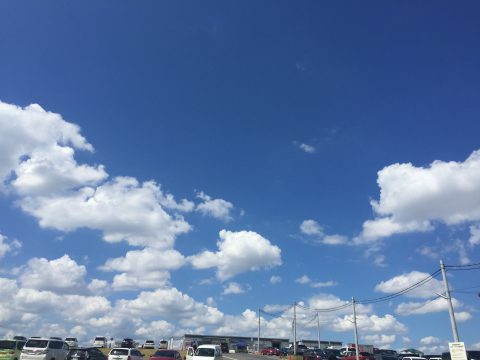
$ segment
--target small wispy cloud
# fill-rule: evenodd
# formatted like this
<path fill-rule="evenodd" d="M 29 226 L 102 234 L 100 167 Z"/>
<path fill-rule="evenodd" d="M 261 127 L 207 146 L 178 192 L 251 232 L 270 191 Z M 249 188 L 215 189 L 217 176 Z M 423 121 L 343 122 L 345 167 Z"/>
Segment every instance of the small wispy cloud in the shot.
<path fill-rule="evenodd" d="M 317 149 L 313 146 L 305 143 L 301 143 L 298 145 L 300 149 L 307 153 L 311 154 L 315 152 L 316 150 Z"/>
<path fill-rule="evenodd" d="M 313 288 L 317 288 L 330 287 L 336 286 L 339 284 L 335 281 L 317 282 L 312 281 L 307 275 L 303 275 L 295 280 L 295 282 L 296 282 L 303 285 L 308 285 Z"/>
<path fill-rule="evenodd" d="M 270 279 L 270 283 L 273 284 L 277 284 L 281 282 L 282 280 L 283 279 L 279 276 L 272 276 Z"/>

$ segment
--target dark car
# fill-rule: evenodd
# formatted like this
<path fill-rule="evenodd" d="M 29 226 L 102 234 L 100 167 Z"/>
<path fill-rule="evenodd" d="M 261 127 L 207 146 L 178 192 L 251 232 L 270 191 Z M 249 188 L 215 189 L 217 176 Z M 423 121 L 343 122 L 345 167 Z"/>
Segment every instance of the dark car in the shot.
<path fill-rule="evenodd" d="M 296 346 L 296 355 L 303 355 L 306 350 L 308 350 L 308 347 L 306 345 L 300 344 Z M 291 346 L 288 353 L 290 355 L 294 354 L 294 348 L 295 347 Z"/>
<path fill-rule="evenodd" d="M 325 351 L 326 359 L 329 360 L 337 360 L 341 359 L 342 356 L 341 355 L 340 350 L 336 349 L 323 349 L 324 353 Z"/>
<path fill-rule="evenodd" d="M 66 360 L 107 360 L 107 356 L 102 353 L 98 348 L 94 347 L 90 347 L 86 348 L 78 348 L 70 350 L 67 356 Z"/>
<path fill-rule="evenodd" d="M 129 338 L 124 338 L 121 344 L 121 348 L 135 348 L 133 339 Z"/>
<path fill-rule="evenodd" d="M 229 353 L 229 348 L 228 343 L 224 342 L 222 342 L 220 346 L 221 346 L 221 349 L 222 353 Z"/>
<path fill-rule="evenodd" d="M 150 356 L 149 360 L 182 360 L 182 358 L 179 352 L 175 350 L 160 349 Z"/>
<path fill-rule="evenodd" d="M 321 349 L 308 349 L 303 352 L 303 360 L 326 360 L 327 358 L 327 356 L 325 352 Z M 297 348 L 297 352 L 298 354 L 298 350 Z"/>
<path fill-rule="evenodd" d="M 14 335 L 13 340 L 16 340 L 27 341 L 27 338 L 23 336 L 15 336 Z"/>
<path fill-rule="evenodd" d="M 288 354 L 289 348 L 284 348 L 286 347 L 280 349 L 281 356 L 287 356 Z"/>

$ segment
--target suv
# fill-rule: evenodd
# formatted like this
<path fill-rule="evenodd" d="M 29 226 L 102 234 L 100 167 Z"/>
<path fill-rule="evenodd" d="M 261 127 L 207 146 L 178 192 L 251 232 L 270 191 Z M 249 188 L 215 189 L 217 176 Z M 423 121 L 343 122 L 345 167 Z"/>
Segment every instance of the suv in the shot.
<path fill-rule="evenodd" d="M 25 344 L 23 348 L 20 356 L 20 360 L 49 360 L 53 359 L 58 360 L 65 360 L 69 351 L 68 346 L 65 342 L 61 340 L 51 339 L 36 339 L 29 339 Z"/>
<path fill-rule="evenodd" d="M 143 348 L 148 349 L 154 349 L 155 347 L 155 342 L 152 340 L 146 340 L 143 346 Z"/>
<path fill-rule="evenodd" d="M 108 360 L 143 360 L 143 356 L 140 352 L 139 350 L 130 348 L 112 348 L 108 356 Z"/>
<path fill-rule="evenodd" d="M 66 344 L 67 343 L 70 348 L 77 348 L 78 346 L 78 342 L 77 338 L 73 337 L 69 337 L 65 338 L 65 340 Z"/>
<path fill-rule="evenodd" d="M 107 344 L 107 340 L 106 337 L 100 336 L 96 336 L 93 343 L 93 347 L 105 348 Z"/>
<path fill-rule="evenodd" d="M 121 348 L 135 348 L 133 339 L 129 338 L 124 338 L 121 344 Z"/>
<path fill-rule="evenodd" d="M 18 360 L 20 357 L 21 351 L 26 341 L 22 340 L 0 340 L 0 360 Z"/>

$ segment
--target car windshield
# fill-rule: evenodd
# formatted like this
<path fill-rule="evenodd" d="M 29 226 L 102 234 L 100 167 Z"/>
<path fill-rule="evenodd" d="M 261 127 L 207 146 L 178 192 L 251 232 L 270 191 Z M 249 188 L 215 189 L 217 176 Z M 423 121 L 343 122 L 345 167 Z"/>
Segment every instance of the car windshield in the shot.
<path fill-rule="evenodd" d="M 75 356 L 75 355 L 79 356 L 83 356 L 86 350 L 84 349 L 74 349 L 76 350 L 72 350 L 69 352 L 69 356 Z"/>
<path fill-rule="evenodd" d="M 1 341 L 0 342 L 0 349 L 14 349 L 15 347 L 15 341 L 7 340 L 3 340 Z"/>
<path fill-rule="evenodd" d="M 214 357 L 214 353 L 215 353 L 214 349 L 210 348 L 198 348 L 197 350 L 197 354 L 195 355 L 199 356 L 210 357 Z"/>
<path fill-rule="evenodd" d="M 97 337 L 96 336 L 95 341 L 105 341 L 105 338 L 103 337 Z"/>
<path fill-rule="evenodd" d="M 25 347 L 30 348 L 46 348 L 48 344 L 48 340 L 38 340 L 34 339 L 36 340 L 28 340 L 25 346 Z"/>
<path fill-rule="evenodd" d="M 110 353 L 112 355 L 128 355 L 128 349 L 112 349 Z"/>
<path fill-rule="evenodd" d="M 76 338 L 68 338 L 64 339 L 67 341 L 76 341 Z"/>
<path fill-rule="evenodd" d="M 175 352 L 173 351 L 158 351 L 154 353 L 155 358 L 156 357 L 162 357 L 175 358 Z"/>

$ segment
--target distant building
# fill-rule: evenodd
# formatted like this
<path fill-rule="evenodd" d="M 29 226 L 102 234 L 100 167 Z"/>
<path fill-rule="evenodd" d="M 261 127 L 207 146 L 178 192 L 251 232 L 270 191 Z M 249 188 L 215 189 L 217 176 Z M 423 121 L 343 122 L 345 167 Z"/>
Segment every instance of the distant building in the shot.
<path fill-rule="evenodd" d="M 249 351 L 256 351 L 258 348 L 258 337 L 227 336 L 207 335 L 189 334 L 185 334 L 183 338 L 181 349 L 185 349 L 191 346 L 196 346 L 204 344 L 216 344 L 221 345 L 222 343 L 227 344 L 230 350 L 234 350 L 238 352 Z M 274 347 L 279 349 L 288 347 L 292 344 L 289 339 L 271 338 L 260 337 L 260 349 L 270 347 Z M 320 344 L 322 349 L 328 347 L 335 348 L 342 348 L 342 342 L 338 341 L 327 341 L 321 340 Z M 318 347 L 318 340 L 298 340 L 297 344 L 303 344 L 310 348 L 314 348 Z"/>

